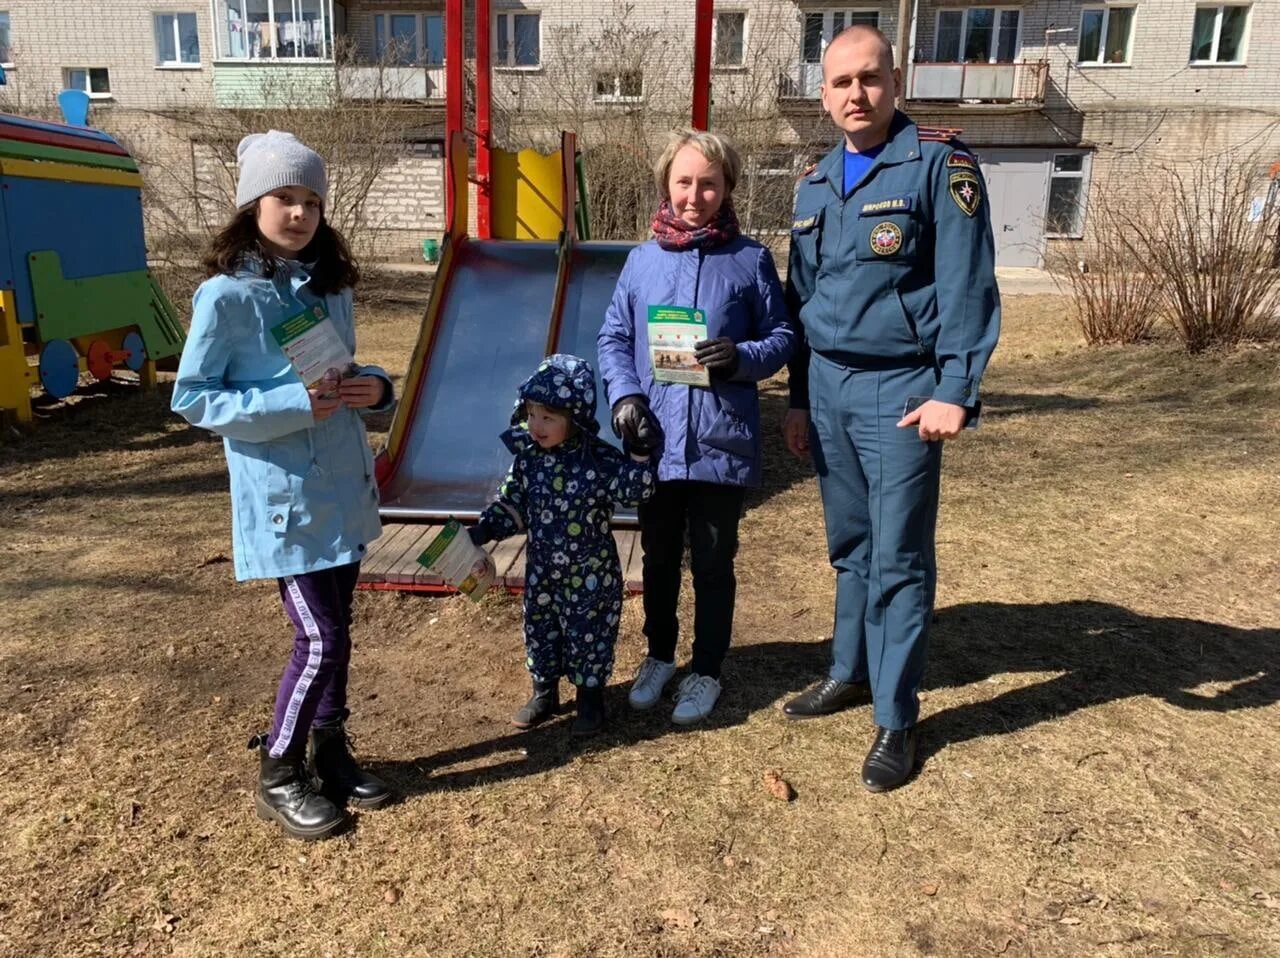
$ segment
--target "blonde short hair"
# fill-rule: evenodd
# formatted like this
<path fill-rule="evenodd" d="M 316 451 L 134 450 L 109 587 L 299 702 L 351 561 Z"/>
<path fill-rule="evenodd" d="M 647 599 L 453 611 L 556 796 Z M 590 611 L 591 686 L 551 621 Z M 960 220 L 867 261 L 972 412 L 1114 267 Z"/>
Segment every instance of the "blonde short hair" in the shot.
<path fill-rule="evenodd" d="M 669 199 L 668 185 L 672 166 L 676 155 L 684 146 L 692 145 L 710 162 L 720 165 L 726 182 L 725 199 L 731 195 L 741 172 L 741 159 L 737 150 L 727 138 L 719 134 L 691 129 L 682 129 L 672 133 L 665 148 L 653 168 L 658 192 L 662 198 Z"/>

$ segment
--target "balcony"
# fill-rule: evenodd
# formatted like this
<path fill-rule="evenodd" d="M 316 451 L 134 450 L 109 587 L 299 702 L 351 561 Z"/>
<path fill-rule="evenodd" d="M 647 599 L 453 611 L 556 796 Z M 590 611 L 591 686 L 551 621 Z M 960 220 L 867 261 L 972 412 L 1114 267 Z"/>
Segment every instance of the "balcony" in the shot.
<path fill-rule="evenodd" d="M 443 65 L 415 66 L 344 65 L 338 69 L 341 94 L 345 99 L 360 100 L 407 101 L 443 101 L 445 93 L 445 74 Z"/>
<path fill-rule="evenodd" d="M 913 63 L 906 74 L 906 100 L 958 104 L 1018 104 L 1037 105 L 1043 103 L 1048 72 L 1048 61 L 1004 63 Z M 822 81 L 822 69 L 820 63 L 795 63 L 780 76 L 779 97 L 781 101 L 811 101 L 819 98 Z"/>
<path fill-rule="evenodd" d="M 814 100 L 819 98 L 823 77 L 821 63 L 793 63 L 790 68 L 781 72 L 779 84 L 779 100 Z"/>
<path fill-rule="evenodd" d="M 1002 63 L 913 63 L 908 73 L 906 98 L 910 101 L 922 101 L 938 103 L 1019 104 L 1037 105 L 1043 103 L 1048 71 L 1048 61 Z"/>

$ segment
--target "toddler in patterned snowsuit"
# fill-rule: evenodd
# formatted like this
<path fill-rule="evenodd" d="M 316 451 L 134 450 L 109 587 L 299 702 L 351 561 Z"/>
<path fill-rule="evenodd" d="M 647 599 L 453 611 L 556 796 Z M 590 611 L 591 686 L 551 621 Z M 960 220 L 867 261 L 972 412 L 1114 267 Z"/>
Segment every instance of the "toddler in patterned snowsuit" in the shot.
<path fill-rule="evenodd" d="M 511 427 L 501 437 L 515 459 L 495 501 L 485 509 L 470 536 L 478 545 L 527 532 L 524 608 L 526 663 L 533 679 L 533 696 L 511 719 L 518 728 L 530 728 L 555 714 L 559 707 L 559 678 L 564 675 L 576 688 L 577 713 L 571 731 L 576 734 L 592 734 L 603 726 L 603 691 L 612 670 L 624 585 L 610 522 L 616 506 L 634 507 L 649 497 L 655 486 L 657 464 L 650 447 L 619 450 L 597 436 L 595 374 L 589 362 L 571 355 L 559 354 L 546 358 L 520 388 Z"/>

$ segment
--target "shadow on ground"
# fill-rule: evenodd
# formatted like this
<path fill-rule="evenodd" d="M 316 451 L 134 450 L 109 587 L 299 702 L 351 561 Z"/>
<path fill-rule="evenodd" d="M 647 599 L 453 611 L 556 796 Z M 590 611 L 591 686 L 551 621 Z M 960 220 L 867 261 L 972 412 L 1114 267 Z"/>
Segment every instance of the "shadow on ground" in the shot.
<path fill-rule="evenodd" d="M 943 610 L 935 630 L 929 688 L 961 687 L 1004 673 L 1059 672 L 1057 677 L 989 699 L 925 715 L 920 728 L 922 761 L 949 744 L 1013 732 L 1081 710 L 1136 696 L 1153 696 L 1188 710 L 1226 711 L 1267 706 L 1280 700 L 1280 629 L 1242 629 L 1198 620 L 1145 616 L 1108 603 L 1077 601 L 1037 605 L 972 603 Z M 377 769 L 407 794 L 464 788 L 548 771 L 584 751 L 601 752 L 686 731 L 670 723 L 668 709 L 634 714 L 626 704 L 627 684 L 614 684 L 606 694 L 611 723 L 606 734 L 583 745 L 569 741 L 566 716 L 528 732 L 513 732 L 411 759 L 381 764 Z M 825 643 L 769 642 L 733 648 L 725 667 L 725 694 L 711 720 L 700 729 L 738 726 L 759 709 L 774 708 L 825 670 Z M 1228 690 L 1206 695 L 1196 689 L 1206 683 L 1230 683 Z"/>
<path fill-rule="evenodd" d="M 1266 707 L 1280 700 L 1280 629 L 1245 629 L 1191 619 L 1145 616 L 1116 605 L 1084 600 L 1037 605 L 969 603 L 942 610 L 934 630 L 927 685 L 932 688 L 965 686 L 995 675 L 1024 672 L 1059 672 L 1056 677 L 981 701 L 926 715 L 921 725 L 923 751 L 926 757 L 948 744 L 1017 731 L 1091 707 L 1136 696 L 1150 696 L 1187 710 L 1222 712 Z M 1208 694 L 1196 690 L 1206 683 L 1226 684 L 1230 687 Z"/>

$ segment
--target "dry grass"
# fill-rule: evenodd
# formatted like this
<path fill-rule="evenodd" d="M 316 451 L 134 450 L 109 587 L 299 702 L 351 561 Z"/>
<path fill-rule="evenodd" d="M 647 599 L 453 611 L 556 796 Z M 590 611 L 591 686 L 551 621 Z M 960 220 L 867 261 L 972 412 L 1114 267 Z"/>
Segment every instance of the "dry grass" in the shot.
<path fill-rule="evenodd" d="M 1276 678 L 1280 569 L 1280 378 L 1271 348 L 1189 359 L 1171 344 L 1091 352 L 1066 327 L 1061 299 L 1013 299 L 981 429 L 949 447 L 940 535 L 942 580 L 922 735 L 925 765 L 908 788 L 879 798 L 861 790 L 855 775 L 870 734 L 867 708 L 813 723 L 788 723 L 776 705 L 822 669 L 832 594 L 814 482 L 772 443 L 767 484 L 744 519 L 737 635 L 721 707 L 708 727 L 678 732 L 663 713 L 628 715 L 622 685 L 612 688 L 613 730 L 591 748 L 570 747 L 563 724 L 515 735 L 504 719 L 525 693 L 517 602 L 360 595 L 352 698 L 361 753 L 407 793 L 400 805 L 362 816 L 349 834 L 320 846 L 288 843 L 252 815 L 249 734 L 263 726 L 289 639 L 271 585 L 234 586 L 227 562 L 228 503 L 220 445 L 168 416 L 163 400 L 121 386 L 48 411 L 35 436 L 0 446 L 0 511 L 10 558 L 0 569 L 0 821 L 0 955 L 362 955 L 1149 955 L 1258 955 L 1280 951 L 1280 679 Z M 391 306 L 361 327 L 363 355 L 401 370 L 415 334 L 417 307 Z M 642 655 L 638 605 L 629 602 L 619 653 L 620 683 Z M 777 767 L 799 792 L 790 805 L 769 797 L 759 778 Z"/>

